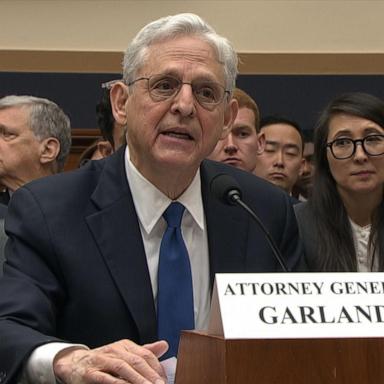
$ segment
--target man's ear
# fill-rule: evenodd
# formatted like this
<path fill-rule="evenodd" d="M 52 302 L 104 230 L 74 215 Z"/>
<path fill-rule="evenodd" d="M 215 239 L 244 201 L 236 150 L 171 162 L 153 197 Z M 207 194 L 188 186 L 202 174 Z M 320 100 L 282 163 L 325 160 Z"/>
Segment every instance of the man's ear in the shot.
<path fill-rule="evenodd" d="M 299 172 L 299 177 L 301 177 L 303 173 L 306 161 L 307 160 L 303 157 L 301 160 L 301 162 Z"/>
<path fill-rule="evenodd" d="M 129 96 L 128 93 L 128 88 L 123 82 L 119 81 L 114 83 L 110 91 L 110 99 L 112 108 L 113 116 L 117 123 L 124 125 L 127 123 L 126 104 Z"/>
<path fill-rule="evenodd" d="M 101 141 L 100 140 L 97 144 L 97 148 L 99 152 L 102 156 L 104 158 L 109 156 L 113 153 L 113 149 L 111 144 L 109 141 L 105 140 Z"/>
<path fill-rule="evenodd" d="M 59 140 L 53 137 L 49 137 L 49 138 L 43 140 L 40 144 L 40 160 L 41 164 L 46 164 L 50 163 L 55 162 L 58 155 L 60 151 L 60 144 Z"/>
<path fill-rule="evenodd" d="M 230 132 L 233 124 L 236 118 L 238 111 L 238 104 L 237 100 L 232 98 L 228 103 L 225 110 L 224 115 L 224 124 L 222 133 L 220 139 L 224 139 Z"/>
<path fill-rule="evenodd" d="M 264 132 L 260 132 L 257 139 L 258 141 L 258 148 L 257 153 L 258 155 L 264 152 L 265 146 L 265 136 Z"/>

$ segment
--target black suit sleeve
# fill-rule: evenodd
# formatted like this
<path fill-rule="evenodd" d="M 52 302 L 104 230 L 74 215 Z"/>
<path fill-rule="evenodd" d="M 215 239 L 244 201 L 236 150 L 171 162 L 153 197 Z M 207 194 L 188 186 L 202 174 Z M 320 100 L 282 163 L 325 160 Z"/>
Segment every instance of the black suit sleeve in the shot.
<path fill-rule="evenodd" d="M 293 207 L 289 196 L 287 194 L 285 197 L 285 214 L 284 227 L 282 233 L 281 239 L 279 243 L 279 247 L 284 258 L 290 271 L 294 272 L 305 271 L 307 270 L 306 266 L 304 262 L 302 242 L 300 238 L 296 219 Z"/>
<path fill-rule="evenodd" d="M 15 383 L 23 363 L 32 351 L 38 346 L 48 342 L 60 340 L 49 335 L 54 334 L 57 309 L 56 305 L 64 300 L 64 294 L 56 273 L 57 269 L 54 246 L 43 215 L 38 204 L 31 193 L 25 188 L 20 188 L 13 197 L 9 210 L 5 228 L 9 238 L 5 251 L 7 260 L 4 266 L 4 275 L 0 282 L 0 371 L 5 379 L 4 383 Z"/>

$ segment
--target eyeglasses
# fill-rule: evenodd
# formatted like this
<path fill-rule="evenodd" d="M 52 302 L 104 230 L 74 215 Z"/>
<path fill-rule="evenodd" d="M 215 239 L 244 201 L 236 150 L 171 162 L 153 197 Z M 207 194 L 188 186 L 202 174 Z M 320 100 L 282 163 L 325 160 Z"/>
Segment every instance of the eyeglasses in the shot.
<path fill-rule="evenodd" d="M 371 135 L 367 136 L 362 139 L 338 138 L 326 144 L 326 147 L 330 148 L 332 155 L 337 159 L 347 159 L 351 157 L 355 154 L 356 150 L 356 146 L 360 143 L 366 154 L 370 156 L 378 156 L 384 154 L 384 135 L 378 134 L 376 135 Z"/>
<path fill-rule="evenodd" d="M 115 80 L 108 81 L 101 84 L 101 88 L 103 89 L 107 89 L 110 90 L 114 84 L 120 81 L 124 81 L 121 79 L 113 79 Z"/>
<path fill-rule="evenodd" d="M 223 101 L 225 95 L 231 93 L 218 83 L 213 81 L 198 79 L 191 82 L 183 82 L 178 78 L 168 75 L 155 75 L 148 77 L 140 77 L 127 84 L 129 87 L 139 81 L 146 80 L 149 94 L 152 100 L 157 102 L 171 99 L 178 94 L 184 84 L 187 84 L 191 86 L 193 94 L 198 103 L 204 108 L 208 110 L 212 110 Z"/>

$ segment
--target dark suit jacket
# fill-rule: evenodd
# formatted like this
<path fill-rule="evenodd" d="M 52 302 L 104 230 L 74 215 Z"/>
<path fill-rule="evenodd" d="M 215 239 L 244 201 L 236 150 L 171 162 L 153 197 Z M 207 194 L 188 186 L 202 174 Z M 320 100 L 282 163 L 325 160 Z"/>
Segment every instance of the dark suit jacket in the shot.
<path fill-rule="evenodd" d="M 0 279 L 3 274 L 3 265 L 5 258 L 4 254 L 4 250 L 7 239 L 7 237 L 4 230 L 4 218 L 0 218 Z M 0 294 L 1 296 L 1 291 Z"/>
<path fill-rule="evenodd" d="M 0 203 L 0 277 L 2 276 L 3 272 L 3 265 L 5 256 L 4 255 L 4 250 L 5 244 L 7 240 L 7 237 L 4 230 L 4 222 L 5 216 L 7 212 L 7 206 L 3 204 Z"/>
<path fill-rule="evenodd" d="M 0 203 L 0 218 L 3 219 L 4 219 L 7 212 L 7 205 Z"/>
<path fill-rule="evenodd" d="M 303 260 L 307 270 L 311 272 L 324 272 L 321 268 L 320 261 L 321 263 L 321 256 L 319 253 L 319 249 L 318 247 L 319 241 L 317 237 L 317 229 L 315 226 L 315 217 L 310 208 L 308 202 L 302 202 L 302 203 L 294 205 L 294 209 L 298 224 L 300 237 L 304 247 L 304 260 Z"/>
<path fill-rule="evenodd" d="M 10 198 L 9 191 L 7 190 L 3 191 L 1 191 L 0 194 L 0 203 L 6 206 L 8 205 Z"/>
<path fill-rule="evenodd" d="M 34 181 L 16 191 L 9 206 L 6 227 L 10 239 L 7 244 L 4 276 L 0 283 L 0 370 L 11 383 L 27 355 L 39 345 L 56 340 L 64 340 L 85 344 L 92 348 L 124 338 L 131 339 L 140 344 L 157 340 L 156 312 L 141 234 L 124 167 L 124 148 L 108 159 L 90 163 L 76 171 Z M 211 176 L 218 173 L 231 173 L 243 187 L 243 198 L 257 213 L 270 231 L 289 266 L 294 269 L 302 255 L 293 211 L 288 195 L 270 184 L 237 169 L 214 162 L 204 161 L 201 167 L 202 191 L 207 227 L 210 264 L 211 284 L 216 272 L 272 272 L 280 269 L 261 231 L 241 209 L 223 204 L 209 193 L 209 181 Z"/>
<path fill-rule="evenodd" d="M 295 197 L 290 195 L 290 200 L 292 205 L 300 204 L 301 202 L 300 200 Z"/>

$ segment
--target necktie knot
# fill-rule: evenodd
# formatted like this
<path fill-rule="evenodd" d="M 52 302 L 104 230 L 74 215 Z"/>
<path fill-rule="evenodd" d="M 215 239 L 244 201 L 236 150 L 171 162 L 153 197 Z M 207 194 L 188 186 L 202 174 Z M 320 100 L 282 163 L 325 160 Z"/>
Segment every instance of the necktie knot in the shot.
<path fill-rule="evenodd" d="M 165 211 L 164 210 L 163 216 L 167 223 L 169 227 L 174 228 L 178 228 L 181 226 L 181 222 L 183 214 L 185 208 L 181 203 L 177 202 L 172 202 Z"/>

